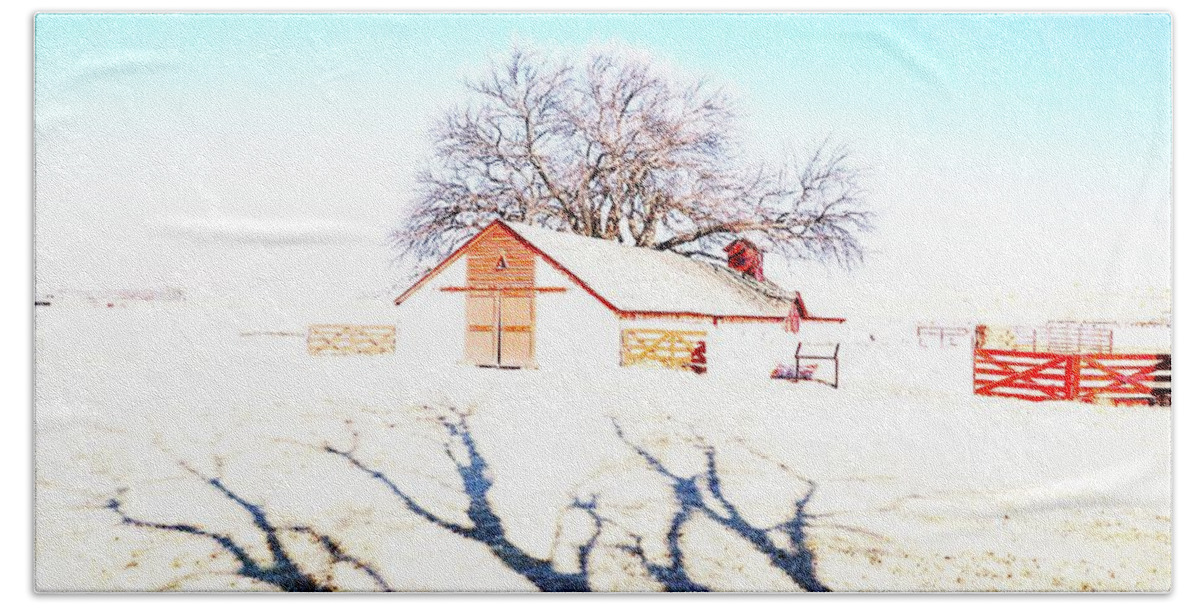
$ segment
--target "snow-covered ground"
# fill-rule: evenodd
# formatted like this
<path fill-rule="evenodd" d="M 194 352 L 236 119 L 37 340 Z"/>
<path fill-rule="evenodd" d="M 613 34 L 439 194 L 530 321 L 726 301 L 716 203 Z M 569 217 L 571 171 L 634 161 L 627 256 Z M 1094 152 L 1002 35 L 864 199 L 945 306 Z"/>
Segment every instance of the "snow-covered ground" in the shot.
<path fill-rule="evenodd" d="M 214 478 L 268 512 L 278 525 L 312 525 L 376 568 L 391 588 L 405 590 L 524 590 L 533 588 L 481 545 L 440 529 L 415 515 L 380 483 L 321 448 L 328 444 L 387 474 L 436 515 L 465 524 L 465 496 L 431 413 L 469 409 L 471 429 L 495 481 L 490 496 L 511 540 L 527 552 L 572 569 L 574 546 L 589 534 L 589 522 L 569 504 L 595 495 L 600 513 L 643 537 L 652 558 L 665 552 L 663 538 L 674 505 L 670 486 L 617 436 L 614 424 L 680 475 L 704 471 L 698 442 L 714 445 L 724 490 L 749 521 L 764 527 L 787 519 L 812 479 L 808 540 L 821 582 L 835 590 L 1166 590 L 1171 584 L 1171 409 L 1118 408 L 1069 403 L 1037 404 L 971 395 L 970 347 L 924 350 L 905 338 L 913 326 L 859 327 L 843 347 L 842 387 L 631 369 L 588 377 L 458 367 L 437 369 L 404 356 L 310 358 L 301 337 L 253 332 L 303 332 L 309 322 L 393 322 L 387 310 L 324 315 L 168 304 L 120 309 L 53 307 L 36 312 L 36 580 L 43 590 L 265 589 L 235 574 L 236 563 L 209 538 L 124 525 L 106 503 L 117 497 L 130 517 L 166 523 L 188 523 L 226 534 L 259 556 L 268 550 L 247 514 L 182 465 Z M 682 541 L 691 578 L 720 590 L 788 590 L 796 587 L 743 540 L 703 519 L 686 526 Z M 595 587 L 621 590 L 658 588 L 615 547 L 624 531 L 604 535 L 591 568 Z M 343 588 L 370 589 L 373 581 L 344 564 L 328 570 L 332 582 Z M 292 538 L 297 560 L 317 560 L 319 552 Z"/>

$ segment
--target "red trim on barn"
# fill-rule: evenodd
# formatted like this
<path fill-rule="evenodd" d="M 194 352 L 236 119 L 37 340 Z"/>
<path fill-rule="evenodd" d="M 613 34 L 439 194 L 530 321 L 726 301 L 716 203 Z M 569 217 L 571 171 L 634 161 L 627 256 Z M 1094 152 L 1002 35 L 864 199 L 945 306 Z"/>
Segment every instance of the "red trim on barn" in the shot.
<path fill-rule="evenodd" d="M 440 291 L 447 292 L 486 293 L 562 293 L 568 290 L 564 287 L 478 287 L 456 286 L 440 287 Z"/>
<path fill-rule="evenodd" d="M 729 322 L 782 322 L 785 317 L 779 316 L 733 315 L 719 315 L 686 311 L 617 311 L 621 319 L 654 318 L 697 318 L 713 320 L 714 324 L 720 321 Z"/>
<path fill-rule="evenodd" d="M 832 317 L 817 317 L 811 316 L 806 306 L 800 293 L 797 290 L 796 295 L 796 301 L 800 314 L 801 321 L 820 322 L 844 323 L 846 319 L 844 318 Z"/>
<path fill-rule="evenodd" d="M 731 315 L 721 315 L 684 311 L 617 311 L 620 317 L 624 319 L 651 318 L 697 318 L 711 320 L 714 325 L 721 322 L 745 322 L 782 323 L 787 319 L 783 316 Z M 845 318 L 819 317 L 804 317 L 801 321 L 818 322 L 845 323 Z"/>
<path fill-rule="evenodd" d="M 455 261 L 464 255 L 469 248 L 488 232 L 498 227 L 545 260 L 550 265 L 564 274 L 586 292 L 596 299 L 611 311 L 626 319 L 637 318 L 653 318 L 674 317 L 711 319 L 714 325 L 720 322 L 755 322 L 772 323 L 785 321 L 785 316 L 727 315 L 719 315 L 686 311 L 627 311 L 619 309 L 566 267 L 506 225 L 500 219 L 492 221 L 479 232 L 429 271 L 420 279 L 394 300 L 394 305 L 399 305 L 413 293 Z M 845 318 L 821 317 L 810 317 L 797 292 L 803 321 L 841 323 L 845 322 Z M 442 289 L 448 291 L 457 291 L 461 289 L 452 287 Z"/>
<path fill-rule="evenodd" d="M 806 306 L 800 293 L 797 290 L 796 295 L 796 302 L 800 313 L 801 319 L 810 317 L 808 310 Z"/>
<path fill-rule="evenodd" d="M 465 253 L 468 248 L 480 239 L 490 230 L 498 224 L 503 225 L 499 219 L 493 221 L 486 226 L 443 260 L 432 268 L 415 283 L 399 295 L 394 301 L 394 305 L 399 305 L 413 293 L 438 274 L 445 268 L 461 257 Z"/>

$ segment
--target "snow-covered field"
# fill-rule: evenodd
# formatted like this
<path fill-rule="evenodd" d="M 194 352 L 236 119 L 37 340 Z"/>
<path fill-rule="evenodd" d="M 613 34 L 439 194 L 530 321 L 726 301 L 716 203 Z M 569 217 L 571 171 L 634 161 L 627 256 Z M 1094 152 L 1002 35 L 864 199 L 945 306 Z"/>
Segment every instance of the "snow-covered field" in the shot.
<path fill-rule="evenodd" d="M 312 526 L 373 567 L 390 588 L 402 590 L 528 590 L 534 588 L 479 543 L 451 534 L 416 515 L 383 485 L 322 446 L 345 450 L 391 479 L 438 517 L 466 524 L 464 489 L 443 445 L 446 433 L 431 417 L 454 408 L 465 411 L 494 483 L 489 496 L 512 542 L 568 571 L 592 524 L 571 500 L 596 498 L 597 511 L 609 519 L 589 569 L 595 589 L 658 589 L 619 546 L 638 533 L 650 559 L 665 560 L 664 535 L 676 506 L 669 483 L 617 436 L 616 427 L 680 476 L 704 472 L 702 445 L 713 445 L 724 492 L 750 522 L 763 528 L 787 520 L 812 480 L 807 536 L 821 582 L 835 590 L 1166 590 L 1171 584 L 1171 410 L 1164 408 L 1117 408 L 1067 403 L 1036 404 L 971 395 L 969 349 L 922 349 L 900 338 L 910 327 L 881 328 L 878 340 L 855 340 L 843 345 L 842 389 L 753 378 L 739 380 L 639 368 L 593 377 L 466 368 L 435 369 L 404 356 L 310 358 L 302 337 L 241 334 L 256 331 L 302 331 L 308 322 L 392 320 L 321 318 L 184 304 L 112 310 L 56 307 L 36 312 L 36 580 L 42 590 L 269 589 L 235 573 L 238 564 L 209 537 L 126 525 L 107 504 L 116 497 L 127 515 L 140 520 L 199 526 L 226 535 L 259 557 L 268 551 L 249 515 L 200 477 L 212 477 L 268 513 L 277 526 Z M 694 518 L 683 530 L 681 543 L 691 578 L 717 590 L 789 590 L 797 587 L 746 542 L 708 519 Z M 322 569 L 321 552 L 302 538 L 288 538 L 291 554 L 341 588 L 372 589 L 374 581 L 345 562 Z"/>

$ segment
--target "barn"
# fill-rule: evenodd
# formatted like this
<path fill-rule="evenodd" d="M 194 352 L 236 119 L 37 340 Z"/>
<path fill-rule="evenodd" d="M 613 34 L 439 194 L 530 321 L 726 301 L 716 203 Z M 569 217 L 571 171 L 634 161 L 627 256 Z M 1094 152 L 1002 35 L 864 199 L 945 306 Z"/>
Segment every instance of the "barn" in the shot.
<path fill-rule="evenodd" d="M 641 364 L 697 372 L 732 372 L 768 375 L 776 363 L 791 361 L 798 341 L 819 327 L 840 324 L 844 319 L 811 315 L 798 291 L 787 291 L 763 277 L 762 251 L 746 239 L 726 246 L 727 264 L 715 264 L 668 252 L 657 251 L 515 223 L 495 220 L 394 299 L 399 311 L 397 349 L 420 361 L 436 365 L 460 364 L 511 369 L 539 369 L 581 372 Z"/>

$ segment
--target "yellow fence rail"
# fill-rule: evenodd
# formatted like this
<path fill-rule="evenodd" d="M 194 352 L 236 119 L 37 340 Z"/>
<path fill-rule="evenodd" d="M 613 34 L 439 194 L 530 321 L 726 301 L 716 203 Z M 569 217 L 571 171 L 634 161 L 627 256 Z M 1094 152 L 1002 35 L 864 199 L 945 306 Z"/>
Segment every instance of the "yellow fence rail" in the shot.
<path fill-rule="evenodd" d="M 308 353 L 313 356 L 328 355 L 374 355 L 395 353 L 395 326 L 387 325 L 358 325 L 316 324 L 308 326 L 307 343 Z"/>
<path fill-rule="evenodd" d="M 621 366 L 642 365 L 660 366 L 671 369 L 701 371 L 707 366 L 703 358 L 703 348 L 699 351 L 701 355 L 697 357 L 697 353 L 707 334 L 702 331 L 684 331 L 641 329 L 624 329 L 621 334 Z"/>

